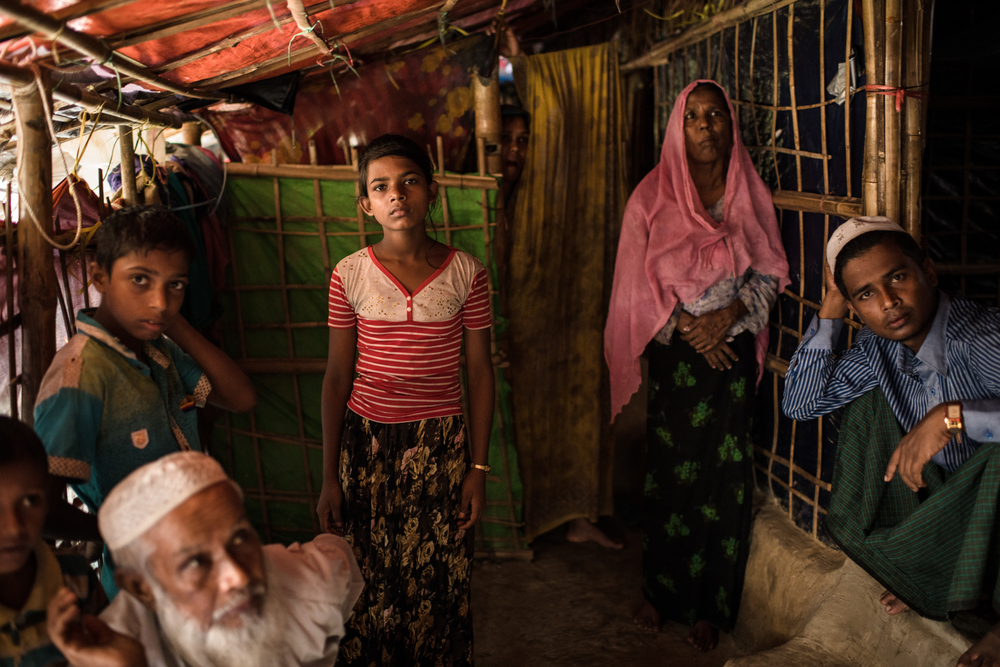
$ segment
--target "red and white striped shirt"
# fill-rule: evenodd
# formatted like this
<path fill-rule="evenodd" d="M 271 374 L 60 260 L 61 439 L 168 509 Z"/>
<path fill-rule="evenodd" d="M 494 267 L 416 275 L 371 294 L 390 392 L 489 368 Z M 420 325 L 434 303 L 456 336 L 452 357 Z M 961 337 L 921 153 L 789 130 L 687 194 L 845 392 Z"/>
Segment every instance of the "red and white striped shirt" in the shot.
<path fill-rule="evenodd" d="M 467 253 L 452 248 L 444 264 L 411 294 L 378 260 L 370 246 L 340 260 L 332 274 L 329 297 L 329 327 L 345 329 L 357 326 L 359 359 L 348 407 L 359 415 L 381 423 L 399 423 L 462 414 L 461 392 L 458 380 L 459 358 L 464 329 L 484 329 L 490 326 L 489 296 L 486 271 L 479 261 Z"/>

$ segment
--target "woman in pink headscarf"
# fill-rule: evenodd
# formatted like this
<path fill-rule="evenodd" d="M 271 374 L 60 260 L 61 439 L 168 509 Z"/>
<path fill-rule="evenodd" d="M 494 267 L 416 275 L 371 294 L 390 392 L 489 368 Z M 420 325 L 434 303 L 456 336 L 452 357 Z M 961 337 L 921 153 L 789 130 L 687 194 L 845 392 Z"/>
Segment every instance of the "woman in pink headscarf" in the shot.
<path fill-rule="evenodd" d="M 611 377 L 612 419 L 640 386 L 639 356 L 646 353 L 649 363 L 649 401 L 647 424 L 647 471 L 643 549 L 644 603 L 634 618 L 639 625 L 657 631 L 665 619 L 693 626 L 687 640 L 703 651 L 716 647 L 719 629 L 731 631 L 738 610 L 748 549 L 753 472 L 750 427 L 756 387 L 767 346 L 769 312 L 788 280 L 788 268 L 768 187 L 760 179 L 740 138 L 732 107 L 723 90 L 712 81 L 695 81 L 681 92 L 671 113 L 658 166 L 644 178 L 630 199 L 624 216 L 605 340 L 605 354 Z"/>

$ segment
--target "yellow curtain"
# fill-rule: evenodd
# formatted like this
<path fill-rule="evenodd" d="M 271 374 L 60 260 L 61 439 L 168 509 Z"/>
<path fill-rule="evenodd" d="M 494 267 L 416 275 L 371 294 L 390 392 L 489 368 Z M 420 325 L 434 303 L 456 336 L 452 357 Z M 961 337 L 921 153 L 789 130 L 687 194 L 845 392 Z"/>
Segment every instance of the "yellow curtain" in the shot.
<path fill-rule="evenodd" d="M 528 540 L 576 517 L 595 518 L 612 512 L 613 441 L 609 421 L 606 368 L 602 347 L 617 239 L 627 194 L 623 170 L 623 122 L 616 51 L 607 44 L 516 59 L 515 72 L 524 106 L 531 114 L 530 143 L 513 218 L 507 277 L 511 367 L 515 428 L 523 479 L 526 531 Z"/>

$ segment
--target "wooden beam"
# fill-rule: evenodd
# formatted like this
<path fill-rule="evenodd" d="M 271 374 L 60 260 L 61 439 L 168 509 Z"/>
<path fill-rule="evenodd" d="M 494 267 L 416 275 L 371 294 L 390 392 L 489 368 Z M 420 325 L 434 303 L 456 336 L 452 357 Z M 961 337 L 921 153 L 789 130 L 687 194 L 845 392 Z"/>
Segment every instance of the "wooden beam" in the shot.
<path fill-rule="evenodd" d="M 18 239 L 19 304 L 21 312 L 29 314 L 22 325 L 21 415 L 24 422 L 33 426 L 33 412 L 41 381 L 55 354 L 56 348 L 56 316 L 58 283 L 55 272 L 53 250 L 38 227 L 52 235 L 51 156 L 52 146 L 42 95 L 49 96 L 49 91 L 32 81 L 30 85 L 13 87 L 13 100 L 17 122 L 18 145 L 17 149 L 19 212 L 17 231 Z"/>
<path fill-rule="evenodd" d="M 49 16 L 29 6 L 21 4 L 15 0 L 1 0 L 0 5 L 0 15 L 9 17 L 28 28 L 41 33 L 63 45 L 99 63 L 114 67 L 120 72 L 160 89 L 189 97 L 216 100 L 229 100 L 228 96 L 212 92 L 204 92 L 174 83 L 158 76 L 144 66 L 115 52 L 99 39 L 67 27 L 65 23 Z"/>
<path fill-rule="evenodd" d="M 358 172 L 349 166 L 335 165 L 292 165 L 286 164 L 276 165 L 261 163 L 232 163 L 225 163 L 226 175 L 231 177 L 288 178 L 298 178 L 310 180 L 354 181 L 358 179 Z M 435 180 L 442 186 L 466 189 L 498 190 L 497 179 L 491 176 L 451 175 L 435 175 Z"/>
<path fill-rule="evenodd" d="M 126 104 L 118 106 L 111 100 L 83 90 L 69 83 L 63 81 L 52 84 L 47 79 L 46 83 L 52 85 L 51 94 L 57 99 L 81 106 L 91 112 L 101 111 L 103 120 L 113 122 L 117 120 L 139 123 L 145 123 L 180 128 L 183 122 L 179 117 L 146 110 L 140 107 Z M 16 87 L 33 85 L 35 78 L 31 71 L 0 61 L 0 81 Z"/>
<path fill-rule="evenodd" d="M 747 2 L 727 10 L 686 29 L 678 36 L 669 38 L 652 47 L 647 53 L 622 66 L 620 71 L 625 72 L 640 68 L 658 65 L 665 63 L 670 54 L 684 47 L 701 41 L 716 34 L 726 28 L 734 26 L 753 18 L 792 4 L 796 0 L 748 0 Z"/>
<path fill-rule="evenodd" d="M 130 4 L 138 0 L 82 0 L 49 12 L 49 16 L 57 20 L 65 22 Z M 0 42 L 20 38 L 32 34 L 32 30 L 26 30 L 20 23 L 15 22 L 0 28 Z"/>
<path fill-rule="evenodd" d="M 772 200 L 776 208 L 833 215 L 845 218 L 857 217 L 863 215 L 862 199 L 851 197 L 841 197 L 785 190 L 772 191 Z"/>

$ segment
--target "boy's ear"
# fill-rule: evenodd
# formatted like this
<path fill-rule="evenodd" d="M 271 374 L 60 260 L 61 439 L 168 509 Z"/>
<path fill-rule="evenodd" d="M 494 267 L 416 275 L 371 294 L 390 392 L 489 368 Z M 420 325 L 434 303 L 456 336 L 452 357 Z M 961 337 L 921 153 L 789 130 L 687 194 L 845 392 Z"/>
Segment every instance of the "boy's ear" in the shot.
<path fill-rule="evenodd" d="M 936 268 L 933 259 L 929 256 L 924 258 L 921 267 L 928 279 L 929 283 L 932 287 L 937 287 L 938 283 L 938 278 L 936 272 Z"/>
<path fill-rule="evenodd" d="M 864 323 L 864 322 L 860 315 L 853 305 L 850 299 L 846 299 L 847 305 L 850 312 L 856 316 L 860 320 Z"/>
<path fill-rule="evenodd" d="M 107 288 L 109 277 L 108 273 L 98 262 L 94 261 L 89 263 L 88 267 L 93 285 L 99 293 L 103 294 Z"/>
<path fill-rule="evenodd" d="M 155 597 L 151 587 L 143 576 L 131 568 L 119 568 L 115 573 L 114 578 L 117 585 L 121 590 L 127 591 L 135 597 L 146 607 L 152 611 L 156 612 Z"/>
<path fill-rule="evenodd" d="M 364 213 L 367 215 L 374 217 L 373 214 L 369 199 L 367 196 L 363 196 L 358 199 L 358 201 Z"/>

